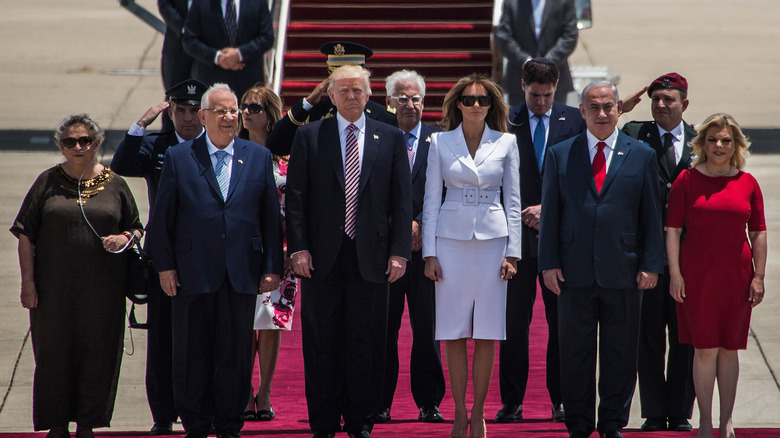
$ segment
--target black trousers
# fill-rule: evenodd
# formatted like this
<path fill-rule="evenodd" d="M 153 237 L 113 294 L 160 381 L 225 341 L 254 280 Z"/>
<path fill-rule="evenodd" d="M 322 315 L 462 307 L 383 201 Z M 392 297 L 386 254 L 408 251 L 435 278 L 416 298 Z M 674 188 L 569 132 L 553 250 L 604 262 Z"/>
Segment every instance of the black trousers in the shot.
<path fill-rule="evenodd" d="M 638 363 L 638 373 L 642 418 L 659 417 L 691 418 L 695 396 L 692 371 L 694 351 L 692 345 L 679 343 L 675 300 L 669 295 L 669 278 L 667 266 L 665 274 L 659 281 L 656 288 L 644 292 L 642 302 Z M 667 353 L 667 334 L 668 336 L 668 357 Z"/>
<path fill-rule="evenodd" d="M 215 293 L 191 295 L 178 295 L 173 298 L 173 378 L 175 405 L 187 433 L 207 434 L 212 424 L 218 433 L 241 430 L 243 423 L 240 417 L 248 401 L 252 374 L 252 355 L 251 351 L 256 295 L 236 293 L 227 278 Z"/>
<path fill-rule="evenodd" d="M 499 363 L 499 382 L 502 403 L 519 405 L 523 403 L 527 385 L 529 369 L 529 327 L 532 319 L 537 287 L 537 277 L 541 286 L 548 332 L 546 356 L 546 384 L 551 402 L 556 405 L 562 402 L 560 383 L 560 359 L 558 337 L 558 297 L 545 287 L 542 277 L 537 274 L 538 258 L 528 258 L 518 260 L 518 272 L 508 283 L 506 317 L 506 339 L 500 342 Z"/>
<path fill-rule="evenodd" d="M 175 409 L 172 376 L 172 306 L 172 299 L 163 292 L 158 282 L 154 281 L 154 290 L 150 293 L 147 305 L 147 318 L 148 328 L 147 332 L 146 387 L 147 398 L 154 422 L 176 421 L 178 415 Z M 157 278 L 157 272 L 153 276 Z"/>
<path fill-rule="evenodd" d="M 398 337 L 405 305 L 408 305 L 410 322 L 413 333 L 413 341 L 410 361 L 411 391 L 417 407 L 426 407 L 439 406 L 445 393 L 445 381 L 442 368 L 440 344 L 435 339 L 435 283 L 424 275 L 424 262 L 420 251 L 415 251 L 403 277 L 390 285 L 384 385 L 381 409 L 391 408 L 397 384 L 399 368 L 398 349 Z"/>
<path fill-rule="evenodd" d="M 600 365 L 598 386 L 599 400 L 597 429 L 601 432 L 625 427 L 628 423 L 630 406 L 636 384 L 640 309 L 643 292 L 636 289 L 606 289 L 595 285 L 583 288 L 566 287 L 565 283 L 558 301 L 559 309 L 559 339 L 561 359 L 561 387 L 566 414 L 566 425 L 569 432 L 583 432 L 590 435 L 595 425 L 596 383 L 596 360 L 598 351 Z"/>
<path fill-rule="evenodd" d="M 341 430 L 340 422 L 343 417 L 345 431 L 353 433 L 371 429 L 373 425 L 371 418 L 379 411 L 384 377 L 388 299 L 388 284 L 366 282 L 359 273 L 355 243 L 345 235 L 334 268 L 323 280 L 301 279 L 301 317 L 306 396 L 311 430 L 332 433 Z"/>

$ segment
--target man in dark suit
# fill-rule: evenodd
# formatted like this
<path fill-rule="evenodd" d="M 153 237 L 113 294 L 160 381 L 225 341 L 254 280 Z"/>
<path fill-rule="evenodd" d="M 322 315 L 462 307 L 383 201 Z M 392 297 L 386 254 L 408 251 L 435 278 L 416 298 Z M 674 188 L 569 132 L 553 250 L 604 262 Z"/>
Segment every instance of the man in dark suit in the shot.
<path fill-rule="evenodd" d="M 329 96 L 339 110 L 336 116 L 301 127 L 296 134 L 290 158 L 286 199 L 287 243 L 295 273 L 301 277 L 302 335 L 309 423 L 315 437 L 332 437 L 341 427 L 353 437 L 368 438 L 381 401 L 388 311 L 388 285 L 402 277 L 411 254 L 411 182 L 406 143 L 399 129 L 364 117 L 364 108 L 370 94 L 369 72 L 358 66 L 345 66 L 336 70 L 330 77 Z"/>
<path fill-rule="evenodd" d="M 497 45 L 507 62 L 503 85 L 509 96 L 509 104 L 514 106 L 522 102 L 525 96 L 521 87 L 522 67 L 527 60 L 536 57 L 545 57 L 556 63 L 560 72 L 560 80 L 555 92 L 555 101 L 565 104 L 568 93 L 574 89 L 567 58 L 575 49 L 578 36 L 577 20 L 575 10 L 574 0 L 547 0 L 543 2 L 528 0 L 504 0 L 503 11 L 496 32 Z"/>
<path fill-rule="evenodd" d="M 616 127 L 621 104 L 616 88 L 608 81 L 590 83 L 583 91 L 580 109 L 588 131 L 549 148 L 545 159 L 539 249 L 539 269 L 548 288 L 558 296 L 561 386 L 568 430 L 572 438 L 589 437 L 595 425 L 603 438 L 619 438 L 628 421 L 630 405 L 636 381 L 641 291 L 655 287 L 659 272 L 663 272 L 664 252 L 658 189 L 658 170 L 654 151 L 645 144 L 620 133 Z M 596 379 L 595 370 L 597 350 L 600 354 L 598 425 L 595 420 Z"/>
<path fill-rule="evenodd" d="M 293 105 L 287 113 L 277 123 L 274 129 L 269 135 L 266 146 L 276 155 L 288 155 L 296 132 L 299 127 L 311 122 L 335 116 L 337 110 L 335 105 L 326 94 L 326 89 L 329 83 L 329 79 L 325 79 L 315 87 L 309 95 Z M 327 56 L 327 69 L 329 75 L 337 68 L 347 65 L 365 66 L 365 59 L 373 56 L 373 51 L 369 48 L 360 44 L 344 41 L 333 41 L 323 44 L 320 48 L 320 52 Z M 369 100 L 364 108 L 365 116 L 397 127 L 396 117 L 378 103 Z"/>
<path fill-rule="evenodd" d="M 398 352 L 398 337 L 405 305 L 408 304 L 410 322 L 413 332 L 410 366 L 412 395 L 419 410 L 418 420 L 426 422 L 440 422 L 444 421 L 439 409 L 445 390 L 439 342 L 434 340 L 435 283 L 424 275 L 424 262 L 421 256 L 422 241 L 421 232 L 421 217 L 426 176 L 428 150 L 431 142 L 431 134 L 442 128 L 421 123 L 425 92 L 425 83 L 423 77 L 413 71 L 401 70 L 390 75 L 386 81 L 386 106 L 395 109 L 399 127 L 406 141 L 412 178 L 412 215 L 415 219 L 411 222 L 412 256 L 405 275 L 390 285 L 390 296 L 388 320 L 388 337 L 386 354 L 384 386 L 380 413 L 376 417 L 376 422 L 388 422 L 391 417 L 390 413 L 398 378 L 399 365 Z"/>
<path fill-rule="evenodd" d="M 168 90 L 180 83 L 190 78 L 193 60 L 184 50 L 182 43 L 182 34 L 190 0 L 158 0 L 158 10 L 166 25 L 161 57 L 161 72 L 164 88 Z M 174 129 L 170 118 L 167 113 L 163 113 L 162 122 L 164 132 Z"/>
<path fill-rule="evenodd" d="M 167 151 L 149 229 L 153 256 L 164 292 L 172 297 L 173 333 L 173 380 L 176 409 L 189 438 L 205 438 L 212 425 L 220 438 L 235 438 L 244 424 L 240 417 L 248 400 L 252 373 L 251 341 L 256 295 L 277 288 L 282 270 L 282 237 L 278 198 L 270 153 L 261 146 L 235 137 L 238 125 L 237 98 L 225 84 L 216 84 L 204 93 L 199 116 L 207 134 L 173 147 Z"/>
<path fill-rule="evenodd" d="M 240 98 L 246 90 L 256 83 L 265 81 L 263 55 L 272 45 L 274 41 L 272 22 L 267 2 L 263 0 L 229 0 L 220 2 L 215 0 L 193 0 L 187 15 L 183 36 L 183 45 L 186 52 L 194 58 L 192 76 L 209 86 L 217 82 L 227 83 Z"/>
<path fill-rule="evenodd" d="M 152 107 L 131 127 L 114 154 L 110 167 L 119 175 L 134 177 L 144 177 L 147 183 L 148 197 L 150 208 L 154 206 L 165 155 L 167 149 L 182 142 L 194 139 L 202 134 L 203 130 L 198 114 L 201 98 L 206 88 L 200 81 L 189 79 L 174 86 L 166 91 L 166 101 Z M 177 418 L 174 402 L 172 373 L 171 299 L 157 287 L 149 297 L 147 312 L 148 335 L 147 340 L 146 385 L 147 398 L 154 422 L 150 435 L 171 434 L 172 424 Z M 166 109 L 172 120 L 175 130 L 145 135 L 145 129 Z M 146 249 L 151 250 L 147 240 Z"/>
<path fill-rule="evenodd" d="M 691 431 L 692 427 L 688 420 L 692 415 L 695 396 L 692 371 L 694 353 L 691 344 L 679 344 L 675 301 L 669 293 L 669 274 L 667 265 L 657 287 L 643 294 L 641 311 L 638 374 L 642 416 L 647 419 L 641 427 L 641 431 L 658 431 L 662 430 Z M 688 144 L 697 134 L 696 130 L 682 119 L 683 113 L 688 107 L 687 91 L 688 87 L 687 80 L 677 73 L 668 73 L 654 80 L 646 91 L 651 100 L 652 121 L 626 123 L 621 131 L 632 137 L 647 142 L 656 152 L 659 171 L 660 193 L 663 223 L 665 223 L 667 201 L 671 186 L 682 170 L 690 168 L 692 160 L 692 147 Z M 668 357 L 667 352 L 667 327 L 668 331 Z"/>
<path fill-rule="evenodd" d="M 510 109 L 509 118 L 510 131 L 516 134 L 520 157 L 520 185 L 522 209 L 522 259 L 518 261 L 518 274 L 508 281 L 506 340 L 500 341 L 499 377 L 502 405 L 495 418 L 498 423 L 516 422 L 522 419 L 522 405 L 527 385 L 529 366 L 529 331 L 537 289 L 538 235 L 541 207 L 543 159 L 546 148 L 585 131 L 585 124 L 578 109 L 554 102 L 554 95 L 559 79 L 559 70 L 553 61 L 545 58 L 535 58 L 527 62 L 523 68 L 522 86 L 525 94 L 525 102 Z M 539 277 L 548 328 L 548 337 L 546 363 L 547 388 L 552 404 L 552 418 L 556 421 L 563 421 L 565 416 L 560 389 L 560 363 L 558 341 L 558 321 L 557 296 L 544 286 L 543 280 Z"/>

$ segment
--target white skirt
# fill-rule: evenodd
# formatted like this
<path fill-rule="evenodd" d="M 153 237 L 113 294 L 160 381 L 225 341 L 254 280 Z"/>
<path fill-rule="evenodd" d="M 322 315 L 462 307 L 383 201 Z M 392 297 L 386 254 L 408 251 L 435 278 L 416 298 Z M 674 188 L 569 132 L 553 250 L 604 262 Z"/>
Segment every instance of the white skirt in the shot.
<path fill-rule="evenodd" d="M 436 316 L 435 336 L 437 340 L 452 340 L 466 338 L 493 340 L 505 340 L 507 282 L 501 279 L 501 267 L 506 251 L 507 237 L 485 240 L 472 239 L 467 241 L 436 237 L 436 253 L 441 269 L 441 280 L 435 284 Z"/>

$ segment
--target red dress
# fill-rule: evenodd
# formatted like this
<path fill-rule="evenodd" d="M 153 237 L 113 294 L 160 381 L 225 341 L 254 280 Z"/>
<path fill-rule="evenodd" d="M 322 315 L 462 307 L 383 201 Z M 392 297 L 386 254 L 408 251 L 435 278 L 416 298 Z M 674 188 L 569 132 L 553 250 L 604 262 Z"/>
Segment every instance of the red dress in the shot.
<path fill-rule="evenodd" d="M 735 176 L 709 177 L 694 169 L 683 171 L 675 181 L 670 193 L 666 222 L 667 226 L 677 228 L 687 227 L 680 251 L 680 269 L 685 282 L 686 298 L 683 304 L 677 304 L 679 342 L 691 344 L 700 349 L 722 347 L 731 350 L 746 349 L 751 313 L 751 302 L 749 298 L 749 289 L 754 273 L 752 253 L 746 231 L 766 231 L 762 193 L 754 176 L 741 171 Z"/>

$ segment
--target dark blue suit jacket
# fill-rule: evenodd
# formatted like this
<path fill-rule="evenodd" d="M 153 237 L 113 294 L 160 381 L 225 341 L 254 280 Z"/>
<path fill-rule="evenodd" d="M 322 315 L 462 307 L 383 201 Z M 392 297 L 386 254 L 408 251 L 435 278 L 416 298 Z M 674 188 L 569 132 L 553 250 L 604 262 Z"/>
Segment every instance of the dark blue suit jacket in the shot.
<path fill-rule="evenodd" d="M 286 200 L 287 243 L 289 255 L 306 249 L 311 253 L 314 268 L 312 275 L 313 280 L 323 280 L 334 267 L 344 234 L 345 209 L 344 168 L 339 137 L 337 117 L 331 117 L 320 121 L 307 124 L 298 129 L 293 143 L 288 170 Z M 366 118 L 364 151 L 359 186 L 355 243 L 360 273 L 364 280 L 375 283 L 386 282 L 387 260 L 392 255 L 411 260 L 411 227 L 412 215 L 411 182 L 406 143 L 400 130 L 387 124 Z"/>
<path fill-rule="evenodd" d="M 539 168 L 531 135 L 527 104 L 523 103 L 511 108 L 508 116 L 509 124 L 509 130 L 516 135 L 520 159 L 520 179 L 521 205 L 523 209 L 529 206 L 541 204 L 543 175 Z M 547 138 L 547 146 L 550 147 L 585 131 L 586 126 L 578 109 L 554 102 L 551 110 L 549 131 Z M 522 257 L 538 257 L 538 231 L 522 223 Z"/>
<path fill-rule="evenodd" d="M 270 152 L 257 144 L 235 138 L 232 170 L 227 199 L 223 201 L 204 136 L 200 138 L 171 147 L 166 154 L 156 202 L 151 218 L 149 235 L 152 240 L 152 254 L 158 271 L 177 270 L 181 286 L 179 294 L 187 295 L 216 292 L 227 276 L 237 293 L 258 294 L 261 276 L 267 273 L 282 274 L 282 234 L 279 203 Z"/>
<path fill-rule="evenodd" d="M 422 212 L 426 179 L 428 153 L 431 141 L 431 135 L 442 130 L 440 127 L 422 124 L 420 130 L 416 156 L 411 172 L 412 182 L 412 215 L 415 220 L 422 220 Z"/>
<path fill-rule="evenodd" d="M 664 268 L 664 251 L 658 189 L 658 172 L 655 153 L 649 146 L 624 134 L 619 133 L 601 193 L 597 193 L 589 155 L 586 134 L 582 134 L 549 148 L 545 159 L 539 252 L 539 271 L 558 268 L 562 269 L 566 287 L 583 288 L 596 284 L 608 289 L 635 289 L 637 271 L 662 273 Z"/>
<path fill-rule="evenodd" d="M 214 63 L 216 53 L 222 49 L 230 46 L 220 0 L 193 0 L 187 15 L 183 35 L 184 50 L 195 59 L 192 76 L 209 86 L 217 82 L 227 83 L 236 94 L 239 100 L 244 92 L 258 81 L 264 82 L 263 55 L 273 45 L 274 37 L 271 17 L 266 0 L 241 0 L 239 11 L 236 47 L 241 51 L 245 65 L 242 70 L 234 71 L 224 69 Z"/>

